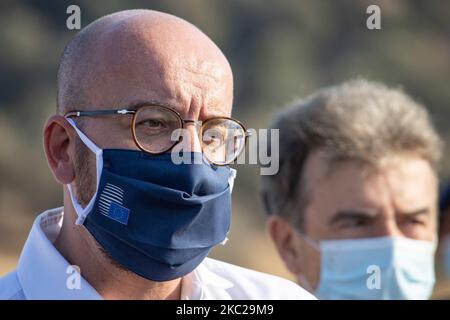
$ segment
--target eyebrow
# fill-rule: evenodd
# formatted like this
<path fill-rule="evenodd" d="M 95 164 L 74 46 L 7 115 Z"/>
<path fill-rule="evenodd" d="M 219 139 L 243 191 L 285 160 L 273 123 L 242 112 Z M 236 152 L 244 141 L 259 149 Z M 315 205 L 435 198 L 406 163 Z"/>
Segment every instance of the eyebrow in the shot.
<path fill-rule="evenodd" d="M 420 208 L 413 211 L 407 212 L 400 212 L 399 214 L 403 215 L 404 216 L 415 216 L 424 215 L 428 215 L 430 212 L 431 211 L 429 207 L 422 207 L 424 208 Z"/>
<path fill-rule="evenodd" d="M 178 112 L 180 112 L 179 108 L 176 107 L 176 106 L 157 100 L 135 100 L 125 106 L 124 108 L 127 109 L 135 110 L 143 106 L 156 105 L 163 106 L 174 110 Z"/>
<path fill-rule="evenodd" d="M 338 212 L 330 219 L 329 223 L 330 225 L 338 223 L 340 221 L 350 219 L 359 219 L 363 218 L 368 219 L 373 219 L 377 215 L 377 211 L 353 210 L 343 210 Z M 424 207 L 408 212 L 399 212 L 400 215 L 404 216 L 413 217 L 423 215 L 427 215 L 430 213 L 430 209 L 428 207 Z"/>
<path fill-rule="evenodd" d="M 377 215 L 377 211 L 361 210 L 342 210 L 338 212 L 329 220 L 329 224 L 332 225 L 337 223 L 340 221 L 350 219 L 359 219 L 357 218 L 373 219 Z"/>

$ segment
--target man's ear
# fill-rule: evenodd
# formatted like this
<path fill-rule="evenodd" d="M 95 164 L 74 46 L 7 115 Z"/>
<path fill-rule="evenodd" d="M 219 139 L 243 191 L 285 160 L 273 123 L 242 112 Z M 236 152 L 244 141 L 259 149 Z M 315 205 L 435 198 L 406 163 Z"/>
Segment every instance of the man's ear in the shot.
<path fill-rule="evenodd" d="M 44 148 L 48 164 L 56 180 L 62 184 L 69 184 L 75 179 L 75 173 L 73 159 L 76 135 L 75 131 L 63 116 L 55 115 L 48 119 L 44 128 Z"/>
<path fill-rule="evenodd" d="M 269 217 L 266 223 L 266 228 L 280 255 L 289 271 L 295 275 L 299 274 L 301 269 L 299 263 L 300 262 L 299 255 L 299 250 L 297 240 L 296 232 L 293 225 L 288 221 L 282 217 L 273 213 Z"/>

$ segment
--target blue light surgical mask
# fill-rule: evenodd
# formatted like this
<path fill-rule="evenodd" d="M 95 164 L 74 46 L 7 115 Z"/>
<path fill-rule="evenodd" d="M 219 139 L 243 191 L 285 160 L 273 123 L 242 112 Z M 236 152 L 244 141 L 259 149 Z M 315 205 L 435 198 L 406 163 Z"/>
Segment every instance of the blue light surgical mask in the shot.
<path fill-rule="evenodd" d="M 320 280 L 315 295 L 320 299 L 369 299 L 376 300 L 383 299 L 392 300 L 415 299 L 428 299 L 431 295 L 435 283 L 434 262 L 434 255 L 436 248 L 436 242 L 416 240 L 404 237 L 383 237 L 356 239 L 334 240 L 323 240 L 319 244 L 303 235 L 302 236 L 321 253 L 321 265 Z"/>
<path fill-rule="evenodd" d="M 182 277 L 195 269 L 208 254 L 213 247 L 226 241 L 230 226 L 231 214 L 231 192 L 236 171 L 228 167 L 217 167 L 208 163 L 204 160 L 199 164 L 173 164 L 170 153 L 155 155 L 135 150 L 109 149 L 100 149 L 77 128 L 73 120 L 67 119 L 77 132 L 81 140 L 96 155 L 96 165 L 97 181 L 95 194 L 84 208 L 76 200 L 71 185 L 67 185 L 73 205 L 78 216 L 75 224 L 84 225 L 104 250 L 117 262 L 131 271 L 147 279 L 157 281 L 167 281 Z M 190 153 L 191 158 L 202 156 L 198 153 Z"/>

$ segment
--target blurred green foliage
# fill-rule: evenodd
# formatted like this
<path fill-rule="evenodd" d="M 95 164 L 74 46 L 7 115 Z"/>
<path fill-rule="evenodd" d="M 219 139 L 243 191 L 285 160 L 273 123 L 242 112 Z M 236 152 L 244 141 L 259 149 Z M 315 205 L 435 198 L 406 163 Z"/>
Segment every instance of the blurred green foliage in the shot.
<path fill-rule="evenodd" d="M 441 0 L 425 1 L 389 0 L 384 1 L 366 0 L 343 1 L 323 0 L 288 1 L 250 0 L 169 0 L 153 1 L 131 0 L 61 1 L 14 1 L 2 0 L 0 6 L 0 255 L 7 253 L 17 255 L 25 239 L 33 217 L 45 209 L 58 206 L 62 203 L 60 186 L 55 183 L 47 167 L 42 147 L 42 128 L 47 117 L 55 112 L 56 74 L 59 57 L 65 45 L 76 32 L 66 29 L 66 8 L 72 3 L 81 7 L 82 27 L 105 14 L 132 8 L 149 8 L 174 14 L 195 24 L 216 42 L 228 58 L 234 71 L 235 85 L 234 116 L 241 120 L 250 128 L 265 128 L 276 110 L 297 97 L 304 96 L 321 87 L 359 76 L 404 87 L 407 92 L 427 106 L 440 132 L 448 142 L 450 135 L 450 87 L 450 2 Z M 262 234 L 264 217 L 257 194 L 258 172 L 256 166 L 241 166 L 235 188 L 232 240 L 241 246 L 231 246 L 230 252 L 219 249 L 218 255 L 228 255 L 244 264 L 256 266 L 264 270 L 265 261 L 251 261 L 246 249 L 253 248 Z M 366 7 L 371 4 L 378 4 L 381 8 L 382 30 L 368 30 L 366 26 Z M 442 175 L 450 174 L 450 162 L 447 151 L 442 168 Z"/>

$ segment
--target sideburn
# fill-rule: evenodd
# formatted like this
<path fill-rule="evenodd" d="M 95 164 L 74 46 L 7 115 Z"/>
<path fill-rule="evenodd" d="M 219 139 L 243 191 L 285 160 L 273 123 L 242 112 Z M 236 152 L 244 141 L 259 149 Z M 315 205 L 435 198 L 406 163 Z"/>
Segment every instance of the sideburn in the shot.
<path fill-rule="evenodd" d="M 81 206 L 85 207 L 89 202 L 95 193 L 96 185 L 96 169 L 95 156 L 85 145 L 78 137 L 75 143 L 75 188 L 74 193 L 77 200 Z"/>

